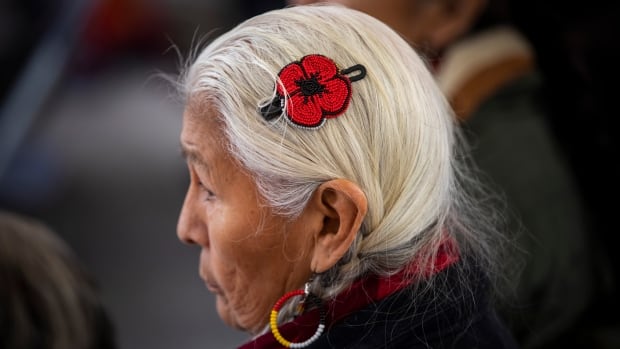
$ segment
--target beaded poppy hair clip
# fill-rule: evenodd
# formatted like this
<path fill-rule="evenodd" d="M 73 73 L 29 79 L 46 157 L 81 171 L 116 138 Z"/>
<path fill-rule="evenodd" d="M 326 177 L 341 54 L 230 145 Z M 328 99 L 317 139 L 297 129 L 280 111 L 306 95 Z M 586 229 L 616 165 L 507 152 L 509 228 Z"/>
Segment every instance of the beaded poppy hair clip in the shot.
<path fill-rule="evenodd" d="M 278 74 L 281 84 L 277 84 L 275 97 L 267 104 L 259 108 L 259 113 L 268 121 L 275 119 L 284 114 L 289 122 L 298 127 L 309 129 L 316 129 L 322 126 L 326 119 L 338 117 L 345 112 L 348 107 L 351 96 L 351 82 L 358 81 L 366 76 L 366 68 L 362 65 L 358 64 L 341 71 L 330 58 L 317 54 L 310 54 L 285 66 Z"/>

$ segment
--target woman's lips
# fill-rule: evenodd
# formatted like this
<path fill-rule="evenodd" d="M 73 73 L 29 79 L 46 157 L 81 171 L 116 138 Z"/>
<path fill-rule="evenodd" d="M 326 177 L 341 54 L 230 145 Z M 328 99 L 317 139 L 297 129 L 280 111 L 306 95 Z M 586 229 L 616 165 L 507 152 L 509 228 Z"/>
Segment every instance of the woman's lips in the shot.
<path fill-rule="evenodd" d="M 217 284 L 209 280 L 211 279 L 207 276 L 207 273 L 201 270 L 200 269 L 199 274 L 201 278 L 204 282 L 206 286 L 207 289 L 212 293 L 217 294 L 221 294 L 221 290 Z"/>
<path fill-rule="evenodd" d="M 221 294 L 221 292 L 218 286 L 205 280 L 205 284 L 208 290 L 212 293 L 217 294 Z"/>

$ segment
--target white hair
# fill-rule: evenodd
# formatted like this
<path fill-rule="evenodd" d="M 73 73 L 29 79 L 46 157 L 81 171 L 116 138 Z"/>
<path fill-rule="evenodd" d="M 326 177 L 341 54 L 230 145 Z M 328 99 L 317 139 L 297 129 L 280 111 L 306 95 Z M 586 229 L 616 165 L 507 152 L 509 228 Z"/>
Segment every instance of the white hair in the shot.
<path fill-rule="evenodd" d="M 415 258 L 432 259 L 447 234 L 457 240 L 460 253 L 476 256 L 476 263 L 488 264 L 490 254 L 489 237 L 494 231 L 488 216 L 476 217 L 477 206 L 463 184 L 470 181 L 466 188 L 478 188 L 467 172 L 459 152 L 467 148 L 460 136 L 453 113 L 424 62 L 406 42 L 385 24 L 361 12 L 334 5 L 328 6 L 301 6 L 272 11 L 250 19 L 216 39 L 202 51 L 186 73 L 183 84 L 188 101 L 206 102 L 214 109 L 226 135 L 230 153 L 255 179 L 261 195 L 276 212 L 292 218 L 300 214 L 317 186 L 330 179 L 343 178 L 356 183 L 367 196 L 368 212 L 357 238 L 344 258 L 327 273 L 320 275 L 316 285 L 323 297 L 332 297 L 361 275 L 368 272 L 384 275 L 397 271 Z M 274 97 L 280 69 L 308 54 L 321 54 L 330 58 L 342 69 L 361 63 L 367 70 L 366 78 L 352 83 L 352 95 L 349 107 L 343 115 L 329 120 L 319 130 L 308 130 L 292 126 L 282 117 L 274 121 L 266 121 L 256 110 Z M 472 216 L 480 220 L 474 227 Z"/>

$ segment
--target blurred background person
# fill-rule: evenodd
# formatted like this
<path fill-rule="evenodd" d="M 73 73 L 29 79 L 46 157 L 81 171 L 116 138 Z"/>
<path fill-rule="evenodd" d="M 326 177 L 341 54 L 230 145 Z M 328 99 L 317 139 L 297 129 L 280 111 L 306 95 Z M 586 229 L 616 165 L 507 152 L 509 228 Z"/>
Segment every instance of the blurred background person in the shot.
<path fill-rule="evenodd" d="M 620 255 L 615 251 L 617 226 L 616 217 L 619 206 L 614 198 L 620 197 L 620 164 L 616 159 L 620 159 L 620 149 L 615 122 L 618 114 L 616 85 L 620 77 L 620 70 L 617 65 L 620 55 L 620 2 L 615 1 L 593 0 L 586 3 L 573 3 L 555 0 L 543 2 L 533 1 L 513 2 L 516 23 L 530 39 L 538 55 L 538 61 L 543 77 L 542 96 L 547 106 L 551 129 L 565 152 L 577 180 L 578 188 L 584 201 L 589 225 L 588 235 L 591 240 L 591 253 L 595 267 L 593 271 L 595 292 L 594 303 L 580 321 L 581 332 L 589 338 L 591 347 L 620 348 L 620 323 L 617 318 L 620 307 Z M 568 336 L 565 345 L 574 344 Z"/>
<path fill-rule="evenodd" d="M 540 98 L 541 77 L 536 65 L 536 56 L 531 44 L 512 24 L 511 10 L 509 1 L 465 0 L 413 1 L 395 0 L 378 2 L 367 0 L 341 0 L 336 2 L 364 11 L 390 24 L 409 40 L 414 47 L 425 54 L 435 73 L 436 79 L 466 128 L 474 146 L 473 154 L 479 167 L 505 195 L 508 211 L 508 231 L 519 232 L 517 246 L 523 252 L 525 264 L 517 283 L 514 303 L 505 305 L 504 314 L 524 348 L 547 347 L 571 334 L 579 319 L 591 302 L 592 282 L 589 242 L 581 199 L 575 185 L 575 180 L 564 154 L 549 126 L 546 106 Z M 307 3 L 313 1 L 293 1 L 293 3 Z"/>
<path fill-rule="evenodd" d="M 63 349 L 67 348 L 84 349 L 116 349 L 113 327 L 102 304 L 97 286 L 91 276 L 59 237 L 42 223 L 27 217 L 0 210 L 0 347 L 6 349 Z"/>

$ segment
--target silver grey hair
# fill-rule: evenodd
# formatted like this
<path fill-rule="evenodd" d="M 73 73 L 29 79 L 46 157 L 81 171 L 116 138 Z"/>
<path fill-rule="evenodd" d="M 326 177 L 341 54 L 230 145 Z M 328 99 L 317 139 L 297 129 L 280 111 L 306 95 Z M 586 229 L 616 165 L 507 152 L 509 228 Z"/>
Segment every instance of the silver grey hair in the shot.
<path fill-rule="evenodd" d="M 332 297 L 361 275 L 370 272 L 384 275 L 397 271 L 415 258 L 432 259 L 447 234 L 457 241 L 460 252 L 475 256 L 476 263 L 491 265 L 489 237 L 495 233 L 489 216 L 479 216 L 471 188 L 477 188 L 477 183 L 471 178 L 459 152 L 467 149 L 459 133 L 453 113 L 424 62 L 403 39 L 386 25 L 366 14 L 339 6 L 299 6 L 266 13 L 250 19 L 216 39 L 202 51 L 186 73 L 183 84 L 188 103 L 205 102 L 214 109 L 227 137 L 229 153 L 253 176 L 264 199 L 278 213 L 291 217 L 300 214 L 317 186 L 330 179 L 344 178 L 356 183 L 364 192 L 368 201 L 368 212 L 357 238 L 346 256 L 328 272 L 319 276 L 316 285 L 323 297 Z M 342 116 L 329 120 L 319 130 L 307 130 L 291 126 L 283 117 L 274 122 L 266 121 L 256 110 L 274 96 L 278 73 L 282 67 L 309 54 L 321 54 L 330 58 L 342 69 L 361 63 L 368 69 L 366 78 L 352 83 L 352 96 L 349 108 Z"/>

